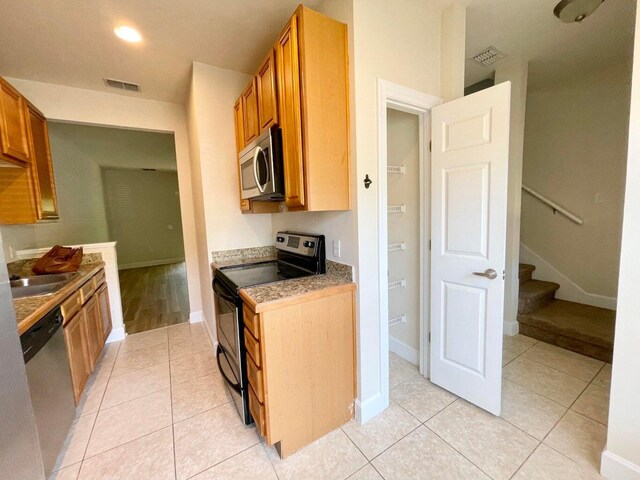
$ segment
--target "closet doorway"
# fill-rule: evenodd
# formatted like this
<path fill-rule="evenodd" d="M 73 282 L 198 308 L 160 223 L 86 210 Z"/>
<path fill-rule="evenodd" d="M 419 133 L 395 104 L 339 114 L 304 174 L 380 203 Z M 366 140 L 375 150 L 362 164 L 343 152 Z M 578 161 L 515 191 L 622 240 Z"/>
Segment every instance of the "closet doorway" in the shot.
<path fill-rule="evenodd" d="M 439 98 L 379 79 L 378 87 L 378 177 L 380 181 L 378 195 L 379 229 L 380 308 L 381 400 L 388 405 L 389 395 L 389 353 L 418 366 L 421 374 L 427 378 L 429 371 L 430 256 L 429 252 L 431 196 L 430 185 L 430 169 L 431 109 L 443 102 Z"/>
<path fill-rule="evenodd" d="M 389 351 L 416 365 L 420 365 L 420 328 L 424 315 L 425 269 L 425 223 L 425 206 L 429 186 L 424 180 L 425 170 L 420 150 L 420 117 L 415 114 L 388 108 L 387 113 L 387 204 L 388 300 Z"/>

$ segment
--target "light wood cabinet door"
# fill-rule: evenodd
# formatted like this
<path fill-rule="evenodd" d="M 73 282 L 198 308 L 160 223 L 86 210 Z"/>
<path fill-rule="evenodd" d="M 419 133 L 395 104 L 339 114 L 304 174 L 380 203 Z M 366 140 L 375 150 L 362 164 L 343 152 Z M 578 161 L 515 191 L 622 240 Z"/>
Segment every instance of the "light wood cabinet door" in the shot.
<path fill-rule="evenodd" d="M 103 284 L 98 290 L 96 294 L 98 301 L 100 315 L 102 335 L 103 343 L 108 337 L 112 329 L 112 323 L 108 291 L 107 285 Z"/>
<path fill-rule="evenodd" d="M 297 25 L 297 15 L 294 15 L 281 36 L 276 45 L 277 82 L 278 90 L 279 120 L 282 131 L 284 166 L 285 203 L 287 207 L 300 207 L 305 205 L 305 191 L 303 161 L 300 98 L 300 80 Z"/>
<path fill-rule="evenodd" d="M 102 325 L 99 307 L 96 296 L 94 294 L 83 307 L 83 311 L 86 319 L 88 339 L 88 348 L 90 371 L 92 371 L 95 366 L 98 357 L 104 344 L 102 330 Z"/>
<path fill-rule="evenodd" d="M 21 94 L 4 80 L 0 78 L 0 153 L 5 160 L 16 164 L 22 166 L 30 162 L 27 128 L 27 123 L 25 117 L 24 99 Z"/>
<path fill-rule="evenodd" d="M 277 100 L 276 77 L 275 56 L 274 51 L 272 48 L 267 57 L 258 70 L 256 77 L 258 105 L 258 114 L 261 133 L 273 125 L 277 123 Z"/>
<path fill-rule="evenodd" d="M 236 142 L 236 147 L 238 155 L 245 145 L 244 119 L 243 116 L 243 98 L 242 96 L 234 103 L 234 118 Z M 242 192 L 240 176 L 239 159 L 237 155 L 236 160 L 236 169 L 238 173 L 239 196 L 240 200 L 240 208 L 242 212 L 247 212 L 251 210 L 251 202 L 247 199 L 242 199 Z"/>
<path fill-rule="evenodd" d="M 246 88 L 242 95 L 243 128 L 244 130 L 244 140 L 245 146 L 255 139 L 259 134 L 258 106 L 257 101 L 257 92 L 255 79 L 254 77 Z"/>
<path fill-rule="evenodd" d="M 51 154 L 47 120 L 30 102 L 26 102 L 26 111 L 29 143 L 32 161 L 31 165 L 34 181 L 34 192 L 38 219 L 59 219 L 57 200 Z"/>
<path fill-rule="evenodd" d="M 89 360 L 87 323 L 84 310 L 80 310 L 71 319 L 64 328 L 64 336 L 71 373 L 75 401 L 77 405 L 87 380 L 92 370 Z"/>

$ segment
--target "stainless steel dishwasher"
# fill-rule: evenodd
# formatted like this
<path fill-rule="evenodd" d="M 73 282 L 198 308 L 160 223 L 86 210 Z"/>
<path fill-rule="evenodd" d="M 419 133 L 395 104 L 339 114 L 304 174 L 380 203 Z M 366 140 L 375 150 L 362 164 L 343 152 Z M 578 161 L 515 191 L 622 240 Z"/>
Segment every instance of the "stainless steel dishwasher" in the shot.
<path fill-rule="evenodd" d="M 57 457 L 63 446 L 67 435 L 75 416 L 75 405 L 69 363 L 64 338 L 60 308 L 56 307 L 46 315 L 20 337 L 36 424 L 38 436 L 46 477 L 48 478 L 55 465 Z"/>

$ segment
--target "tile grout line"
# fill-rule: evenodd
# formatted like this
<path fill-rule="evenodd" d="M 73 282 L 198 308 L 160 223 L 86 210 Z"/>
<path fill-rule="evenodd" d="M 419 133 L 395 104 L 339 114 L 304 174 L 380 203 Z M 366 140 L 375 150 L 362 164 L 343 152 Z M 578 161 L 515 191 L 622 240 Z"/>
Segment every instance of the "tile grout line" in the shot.
<path fill-rule="evenodd" d="M 493 477 L 487 473 L 484 469 L 477 465 L 455 447 L 452 445 L 445 439 L 427 425 L 423 424 L 424 427 L 426 428 L 438 438 L 442 441 L 453 450 L 475 467 L 481 472 L 491 479 L 493 479 Z"/>
<path fill-rule="evenodd" d="M 221 460 L 212 465 L 211 465 L 200 471 L 199 471 L 188 477 L 184 480 L 189 480 L 205 472 L 245 452 L 256 446 L 262 444 L 259 439 L 258 442 L 252 445 L 237 452 L 232 455 Z M 176 477 L 177 479 L 177 474 Z"/>
<path fill-rule="evenodd" d="M 171 359 L 170 343 L 169 336 L 167 330 L 167 345 L 169 361 L 169 384 L 170 396 L 171 418 L 171 426 L 172 446 L 174 465 L 174 479 L 177 479 L 177 464 L 176 449 L 175 432 L 175 428 L 173 406 L 173 386 L 171 372 L 171 367 L 170 363 Z"/>

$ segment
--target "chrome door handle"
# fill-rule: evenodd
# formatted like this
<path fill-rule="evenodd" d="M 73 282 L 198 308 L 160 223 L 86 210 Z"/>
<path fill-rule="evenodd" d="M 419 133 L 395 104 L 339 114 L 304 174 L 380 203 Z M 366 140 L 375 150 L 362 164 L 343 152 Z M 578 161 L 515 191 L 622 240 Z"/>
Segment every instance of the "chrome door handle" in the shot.
<path fill-rule="evenodd" d="M 488 269 L 483 272 L 473 272 L 473 275 L 480 276 L 487 278 L 491 280 L 495 279 L 498 275 L 496 271 L 493 269 Z"/>

